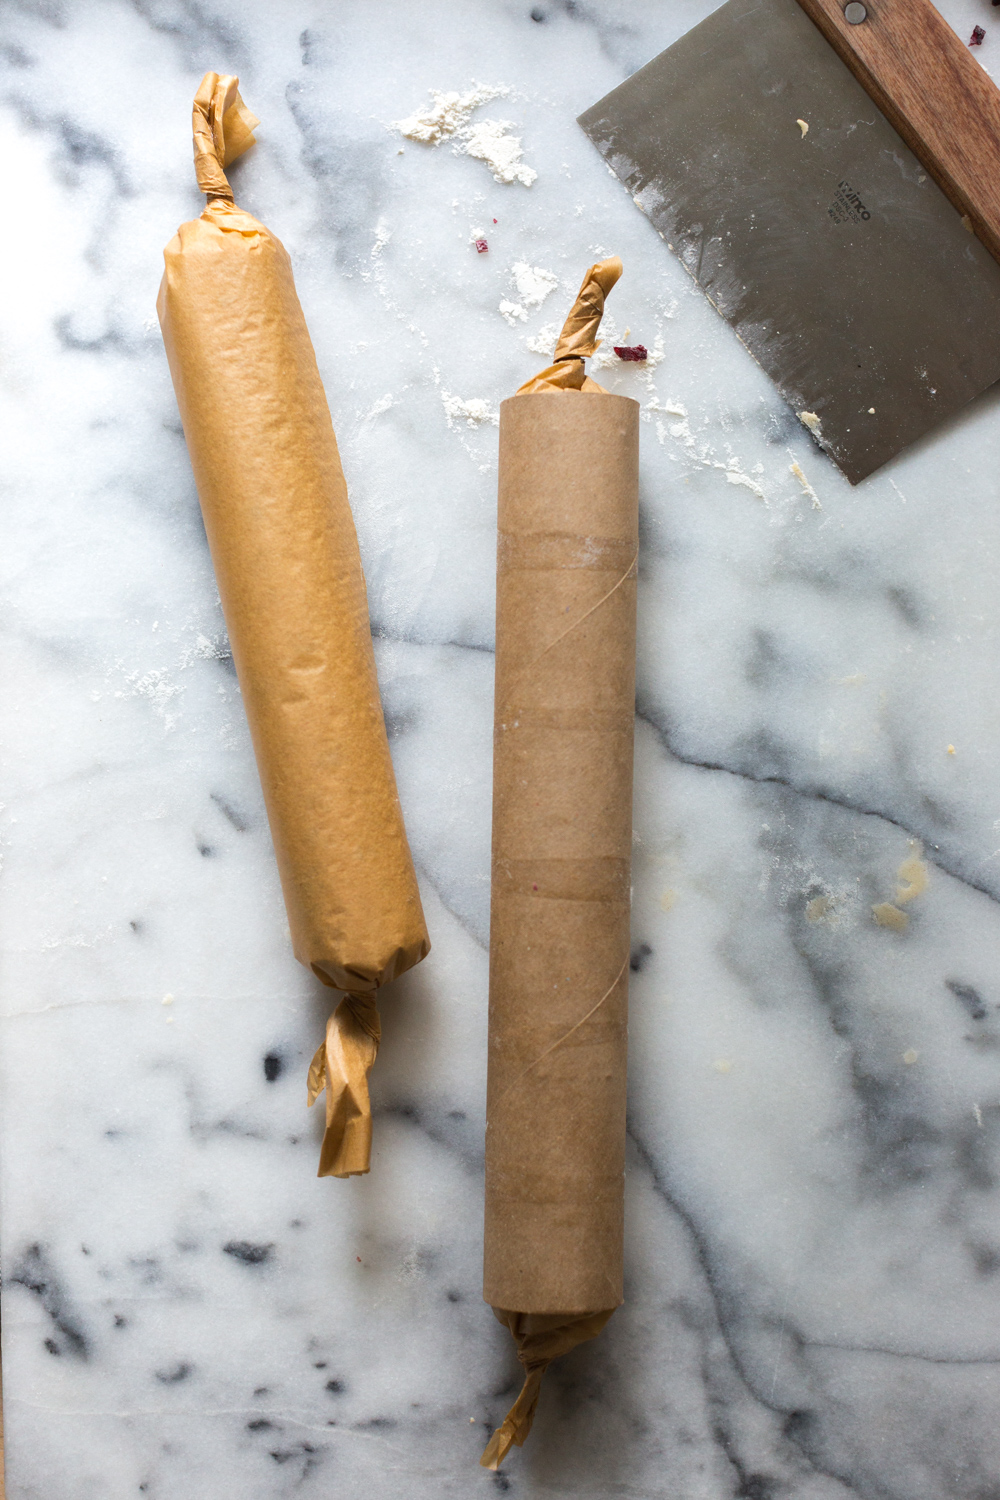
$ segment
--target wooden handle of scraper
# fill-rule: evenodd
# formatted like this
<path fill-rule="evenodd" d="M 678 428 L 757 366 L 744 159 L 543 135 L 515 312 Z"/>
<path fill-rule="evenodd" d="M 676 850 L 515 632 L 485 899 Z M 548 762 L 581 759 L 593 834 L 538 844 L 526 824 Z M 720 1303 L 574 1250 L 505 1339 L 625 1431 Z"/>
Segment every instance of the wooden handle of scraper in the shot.
<path fill-rule="evenodd" d="M 846 17 L 847 0 L 797 0 L 931 175 L 963 215 L 968 216 L 977 235 L 1000 262 L 1000 92 L 969 48 L 928 0 L 864 0 L 865 19 L 853 25 Z"/>

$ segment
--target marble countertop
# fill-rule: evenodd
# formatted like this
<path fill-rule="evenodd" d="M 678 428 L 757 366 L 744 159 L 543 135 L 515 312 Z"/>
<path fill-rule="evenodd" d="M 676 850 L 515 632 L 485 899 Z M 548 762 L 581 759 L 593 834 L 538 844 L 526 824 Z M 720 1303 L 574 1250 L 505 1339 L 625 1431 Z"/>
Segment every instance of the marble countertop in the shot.
<path fill-rule="evenodd" d="M 1000 1459 L 1000 592 L 999 396 L 994 392 L 858 489 L 849 488 L 670 255 L 575 124 L 575 116 L 714 8 L 708 0 L 21 0 L 0 14 L 3 199 L 0 409 L 4 426 L 2 589 L 4 764 L 0 1117 L 4 1385 L 9 1500 L 277 1500 L 285 1496 L 428 1500 L 484 1494 L 672 1500 L 995 1500 Z M 480 1300 L 497 405 L 537 368 L 587 264 L 613 251 L 625 260 L 608 331 L 652 350 L 650 365 L 603 369 L 597 377 L 644 407 L 626 1304 L 601 1338 L 551 1369 L 531 1442 L 494 1478 L 476 1465 L 519 1380 L 509 1338 Z M 365 560 L 384 701 L 434 952 L 385 996 L 372 1175 L 348 1184 L 315 1179 L 320 1120 L 306 1112 L 304 1075 L 330 1000 L 292 958 L 263 808 L 154 309 L 164 243 L 201 208 L 190 161 L 190 97 L 207 68 L 234 72 L 261 123 L 258 146 L 232 173 L 238 199 L 288 246 L 339 435 Z M 501 184 L 475 156 L 404 141 L 391 122 L 475 84 L 509 88 L 474 117 L 509 120 L 536 181 Z M 942 0 L 956 28 L 987 27 L 980 61 L 1000 76 L 1000 16 L 983 0 Z"/>

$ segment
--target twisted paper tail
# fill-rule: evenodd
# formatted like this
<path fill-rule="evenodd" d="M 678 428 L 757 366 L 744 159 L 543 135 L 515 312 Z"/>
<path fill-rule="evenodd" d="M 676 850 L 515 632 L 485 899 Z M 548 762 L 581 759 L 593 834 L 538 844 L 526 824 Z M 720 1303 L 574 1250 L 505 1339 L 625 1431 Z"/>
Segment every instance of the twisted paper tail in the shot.
<path fill-rule="evenodd" d="M 223 168 L 234 161 L 255 143 L 253 132 L 259 121 L 245 105 L 240 97 L 237 77 L 209 72 L 204 76 L 194 100 L 192 119 L 195 167 L 199 188 L 210 199 L 222 199 L 233 203 L 233 194 Z"/>
<path fill-rule="evenodd" d="M 499 1428 L 493 1433 L 480 1461 L 482 1467 L 492 1470 L 497 1470 L 513 1445 L 522 1446 L 531 1430 L 539 1397 L 542 1379 L 550 1361 L 546 1361 L 538 1367 L 527 1372 L 520 1394 Z"/>
<path fill-rule="evenodd" d="M 329 1018 L 325 1040 L 314 1056 L 308 1074 L 308 1102 L 311 1107 L 322 1092 L 326 1090 L 326 1125 L 317 1176 L 346 1177 L 365 1174 L 370 1170 L 372 1127 L 368 1079 L 381 1039 L 381 1025 L 373 995 L 348 994 Z"/>
<path fill-rule="evenodd" d="M 612 257 L 589 268 L 585 276 L 578 296 L 564 325 L 555 349 L 552 364 L 518 390 L 517 394 L 538 393 L 560 390 L 580 390 L 592 393 L 605 393 L 604 388 L 586 377 L 584 360 L 594 354 L 599 346 L 597 335 L 604 313 L 606 298 L 622 274 L 622 261 L 617 257 Z"/>
<path fill-rule="evenodd" d="M 509 1328 L 517 1344 L 518 1358 L 525 1370 L 526 1376 L 521 1392 L 501 1425 L 492 1436 L 480 1460 L 481 1467 L 497 1470 L 512 1446 L 522 1446 L 531 1430 L 538 1402 L 542 1379 L 550 1363 L 601 1332 L 616 1309 L 581 1315 L 532 1315 L 494 1308 L 494 1315 Z"/>

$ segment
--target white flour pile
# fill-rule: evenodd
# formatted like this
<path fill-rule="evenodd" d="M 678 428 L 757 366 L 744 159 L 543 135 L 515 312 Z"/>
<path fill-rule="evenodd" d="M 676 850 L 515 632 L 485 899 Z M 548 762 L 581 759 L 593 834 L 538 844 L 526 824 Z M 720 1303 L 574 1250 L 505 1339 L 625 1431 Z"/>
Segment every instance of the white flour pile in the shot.
<path fill-rule="evenodd" d="M 530 352 L 550 358 L 553 356 L 561 329 L 561 324 L 551 323 L 544 326 L 526 340 L 526 347 Z"/>
<path fill-rule="evenodd" d="M 476 398 L 466 400 L 442 391 L 442 399 L 449 428 L 462 419 L 470 428 L 485 423 L 499 426 L 499 413 L 491 409 L 484 398 Z"/>
<path fill-rule="evenodd" d="M 522 162 L 523 150 L 520 138 L 509 134 L 513 122 L 487 119 L 471 123 L 471 115 L 485 104 L 512 93 L 509 85 L 478 85 L 464 94 L 431 90 L 432 105 L 429 109 L 395 122 L 393 127 L 405 138 L 435 147 L 448 138 L 456 140 L 455 154 L 466 154 L 485 163 L 496 181 L 505 184 L 517 182 L 530 187 L 538 173 Z"/>
<path fill-rule="evenodd" d="M 537 172 L 522 161 L 523 150 L 520 138 L 507 134 L 512 127 L 511 121 L 486 119 L 468 128 L 464 145 L 459 149 L 467 155 L 485 162 L 497 182 L 508 185 L 518 181 L 529 188 L 537 178 Z"/>
<path fill-rule="evenodd" d="M 552 272 L 539 267 L 533 267 L 524 261 L 512 265 L 509 275 L 518 295 L 517 303 L 508 299 L 501 300 L 498 310 L 512 327 L 519 321 L 527 321 L 528 311 L 539 307 L 558 285 L 558 279 Z"/>

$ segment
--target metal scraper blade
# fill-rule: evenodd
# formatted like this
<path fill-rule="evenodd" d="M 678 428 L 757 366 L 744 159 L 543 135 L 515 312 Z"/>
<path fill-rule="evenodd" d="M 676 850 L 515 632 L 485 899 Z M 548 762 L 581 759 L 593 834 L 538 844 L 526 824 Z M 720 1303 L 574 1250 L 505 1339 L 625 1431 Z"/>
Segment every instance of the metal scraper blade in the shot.
<path fill-rule="evenodd" d="M 580 117 L 580 123 L 630 193 L 739 337 L 853 484 L 857 483 L 1000 378 L 1000 266 L 966 227 L 960 216 L 795 0 L 732 0 Z"/>

